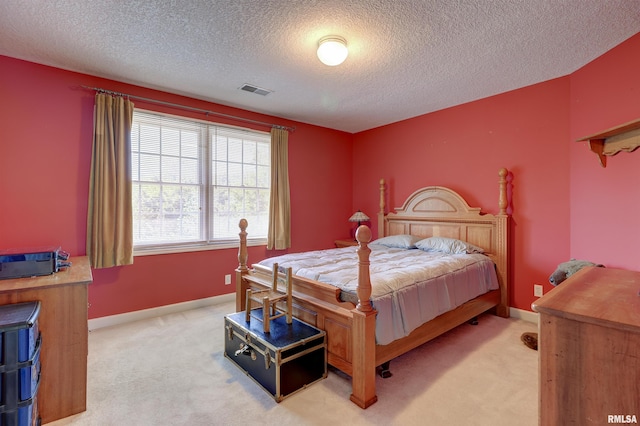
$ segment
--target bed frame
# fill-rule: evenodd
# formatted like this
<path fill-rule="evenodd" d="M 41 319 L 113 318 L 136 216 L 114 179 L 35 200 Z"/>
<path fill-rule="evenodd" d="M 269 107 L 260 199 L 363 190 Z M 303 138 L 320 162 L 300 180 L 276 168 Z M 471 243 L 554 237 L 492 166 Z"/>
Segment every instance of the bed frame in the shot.
<path fill-rule="evenodd" d="M 424 324 L 409 335 L 384 346 L 375 344 L 375 329 L 376 313 L 369 300 L 371 293 L 369 262 L 371 230 L 363 225 L 357 229 L 359 271 L 357 292 L 359 304 L 355 305 L 340 300 L 340 290 L 333 286 L 312 280 L 294 276 L 293 292 L 294 302 L 294 316 L 325 331 L 327 335 L 327 362 L 352 377 L 351 401 L 364 409 L 377 401 L 375 384 L 377 367 L 410 350 L 492 309 L 499 316 L 508 317 L 509 238 L 508 234 L 510 217 L 507 213 L 507 169 L 501 169 L 499 173 L 499 213 L 495 215 L 482 213 L 479 208 L 471 208 L 462 197 L 451 189 L 435 186 L 423 188 L 413 193 L 400 208 L 396 208 L 394 213 L 385 214 L 385 181 L 380 180 L 380 210 L 378 214 L 378 236 L 410 234 L 422 237 L 437 236 L 457 238 L 482 247 L 496 264 L 500 288 L 479 296 L 451 311 L 445 313 Z M 272 270 L 257 267 L 247 268 L 247 221 L 243 219 L 240 223 L 239 265 L 236 271 L 236 311 L 245 310 L 246 288 L 262 288 L 270 285 Z"/>

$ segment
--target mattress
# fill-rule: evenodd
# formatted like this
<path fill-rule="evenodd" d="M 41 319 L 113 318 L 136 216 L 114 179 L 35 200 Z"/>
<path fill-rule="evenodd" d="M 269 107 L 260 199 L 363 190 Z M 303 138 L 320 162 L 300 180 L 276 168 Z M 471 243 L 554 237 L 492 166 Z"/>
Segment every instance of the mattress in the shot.
<path fill-rule="evenodd" d="M 419 326 L 441 314 L 453 309 L 478 296 L 499 287 L 494 262 L 485 254 L 448 254 L 429 252 L 417 249 L 407 249 L 391 248 L 371 243 L 370 274 L 372 286 L 371 303 L 378 312 L 376 322 L 376 344 L 384 345 L 406 336 Z M 282 269 L 291 267 L 295 275 L 333 285 L 341 289 L 343 300 L 356 301 L 358 265 L 357 246 L 282 255 L 263 260 L 258 264 L 270 268 L 277 262 Z"/>

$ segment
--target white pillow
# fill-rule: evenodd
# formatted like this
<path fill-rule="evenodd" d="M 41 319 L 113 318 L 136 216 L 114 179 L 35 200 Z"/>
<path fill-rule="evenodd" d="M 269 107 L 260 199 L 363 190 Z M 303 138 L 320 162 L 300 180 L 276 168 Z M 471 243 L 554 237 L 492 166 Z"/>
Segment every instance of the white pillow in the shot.
<path fill-rule="evenodd" d="M 409 235 L 394 235 L 380 238 L 371 242 L 371 244 L 377 244 L 392 248 L 397 248 L 412 249 L 416 248 L 415 243 L 419 241 L 420 237 Z"/>
<path fill-rule="evenodd" d="M 484 249 L 469 243 L 457 239 L 441 237 L 430 237 L 425 239 L 421 240 L 416 243 L 416 247 L 427 252 L 439 252 L 451 254 L 474 253 L 484 253 Z"/>

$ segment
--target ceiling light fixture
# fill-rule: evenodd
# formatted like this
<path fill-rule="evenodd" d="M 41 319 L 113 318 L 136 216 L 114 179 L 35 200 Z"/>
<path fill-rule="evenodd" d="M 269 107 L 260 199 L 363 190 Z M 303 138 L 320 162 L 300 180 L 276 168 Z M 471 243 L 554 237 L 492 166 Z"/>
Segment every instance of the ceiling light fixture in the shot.
<path fill-rule="evenodd" d="M 319 40 L 317 52 L 318 57 L 323 64 L 330 66 L 335 66 L 341 64 L 346 58 L 348 54 L 347 43 L 343 37 L 331 35 L 333 36 L 326 36 Z"/>

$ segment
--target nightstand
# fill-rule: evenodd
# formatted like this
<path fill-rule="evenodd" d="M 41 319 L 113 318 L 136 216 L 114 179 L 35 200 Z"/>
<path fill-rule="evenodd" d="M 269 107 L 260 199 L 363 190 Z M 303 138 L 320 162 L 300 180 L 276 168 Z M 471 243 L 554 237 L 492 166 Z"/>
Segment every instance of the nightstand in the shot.
<path fill-rule="evenodd" d="M 343 239 L 339 240 L 335 240 L 335 247 L 340 248 L 352 246 L 357 246 L 358 244 L 357 240 L 351 239 Z"/>

